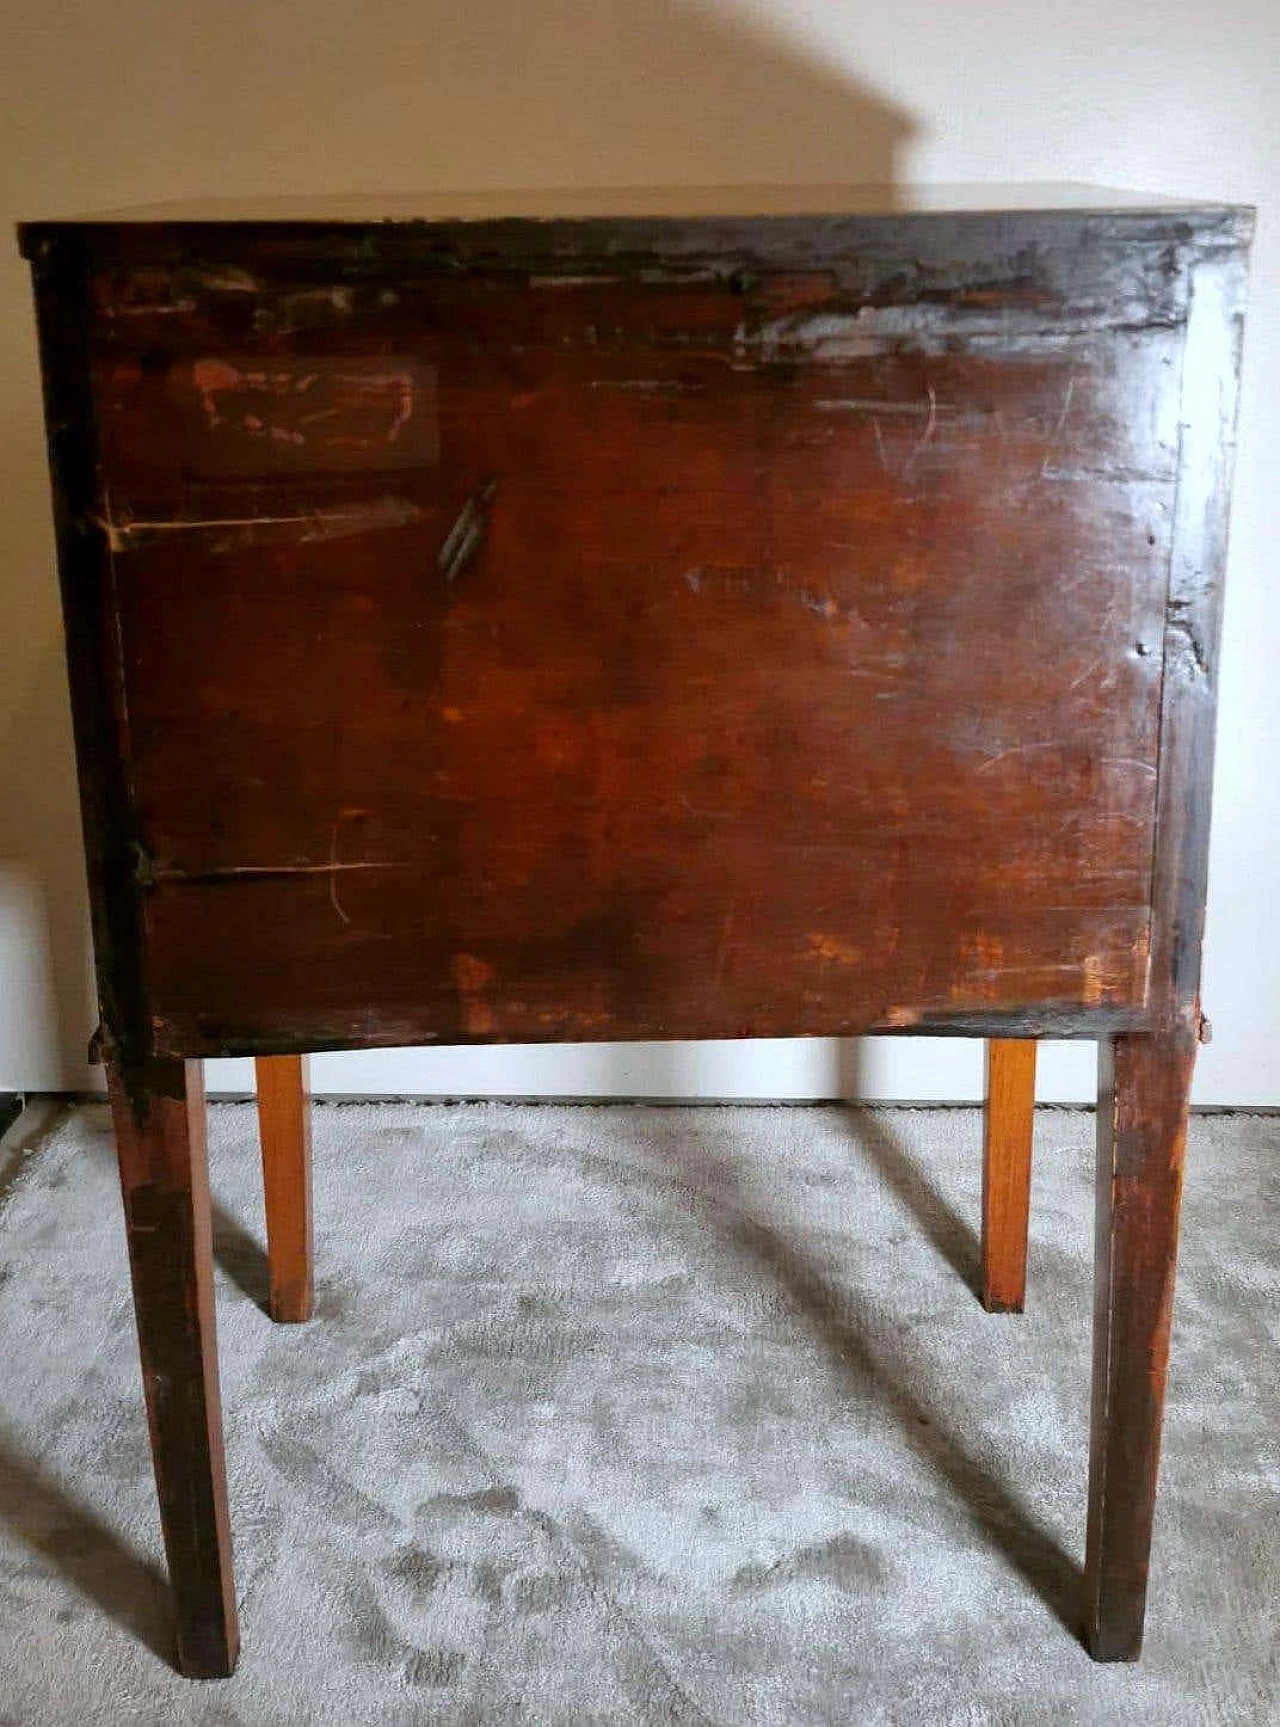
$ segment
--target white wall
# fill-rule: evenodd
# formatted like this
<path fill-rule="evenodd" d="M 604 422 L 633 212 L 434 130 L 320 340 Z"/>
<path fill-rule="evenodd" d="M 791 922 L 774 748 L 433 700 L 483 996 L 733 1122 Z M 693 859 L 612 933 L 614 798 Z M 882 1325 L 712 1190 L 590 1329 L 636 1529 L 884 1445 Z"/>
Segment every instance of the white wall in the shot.
<path fill-rule="evenodd" d="M 1280 540 L 1280 488 L 1266 478 L 1280 453 L 1280 224 L 1280 7 L 1275 0 L 1075 0 L 900 0 L 890 9 L 837 0 L 392 0 L 363 6 L 356 0 L 10 0 L 0 15 L 9 83 L 0 112 L 0 184 L 6 221 L 198 194 L 659 183 L 898 180 L 1082 180 L 1260 205 L 1226 627 L 1205 999 L 1216 1033 L 1197 1074 L 1201 1101 L 1280 1104 L 1280 893 L 1275 892 L 1280 828 L 1280 605 L 1270 598 L 1264 548 Z M 82 873 L 27 281 L 14 245 L 0 245 L 0 467 L 5 485 L 0 594 L 0 1088 L 78 1088 L 92 1082 L 82 1054 L 92 1019 Z M 831 1043 L 402 1052 L 327 1058 L 316 1064 L 319 1088 L 351 1091 L 621 1093 L 955 1097 L 977 1094 L 981 1050 L 974 1043 L 901 1041 L 846 1049 Z M 1042 1096 L 1090 1096 L 1092 1049 L 1056 1045 L 1044 1054 Z M 247 1064 L 218 1064 L 210 1083 L 244 1086 Z"/>

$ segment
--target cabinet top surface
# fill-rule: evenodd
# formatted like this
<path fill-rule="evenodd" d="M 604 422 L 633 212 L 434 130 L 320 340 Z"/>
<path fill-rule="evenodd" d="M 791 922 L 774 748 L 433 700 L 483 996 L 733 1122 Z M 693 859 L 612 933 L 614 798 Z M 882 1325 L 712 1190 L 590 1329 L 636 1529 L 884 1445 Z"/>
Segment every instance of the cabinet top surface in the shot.
<path fill-rule="evenodd" d="M 747 185 L 490 190 L 474 192 L 385 193 L 186 199 L 38 220 L 19 225 L 24 248 L 43 231 L 69 227 L 143 224 L 360 224 L 516 220 L 646 219 L 941 215 L 1021 213 L 1036 214 L 1202 215 L 1242 209 L 1229 203 L 1177 198 L 1089 185 L 1020 183 L 1016 184 L 852 185 Z"/>

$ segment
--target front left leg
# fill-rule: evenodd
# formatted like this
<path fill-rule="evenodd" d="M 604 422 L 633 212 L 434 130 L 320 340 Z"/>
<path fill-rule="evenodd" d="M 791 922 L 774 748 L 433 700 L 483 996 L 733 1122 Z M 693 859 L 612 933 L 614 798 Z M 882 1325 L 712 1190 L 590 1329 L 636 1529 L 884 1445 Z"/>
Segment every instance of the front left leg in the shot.
<path fill-rule="evenodd" d="M 108 1069 L 144 1385 L 162 1527 L 176 1614 L 179 1670 L 190 1678 L 223 1678 L 235 1669 L 239 1639 L 232 1566 L 215 1333 L 212 1245 L 202 1073 L 198 1061 L 158 1060 L 123 1063 L 113 1059 Z"/>
<path fill-rule="evenodd" d="M 1141 1650 L 1168 1356 L 1189 1092 L 1196 1045 L 1191 1024 L 1180 1021 L 1156 1033 L 1120 1036 L 1100 1051 L 1093 1387 L 1085 1593 L 1085 1639 L 1097 1660 L 1136 1660 Z"/>

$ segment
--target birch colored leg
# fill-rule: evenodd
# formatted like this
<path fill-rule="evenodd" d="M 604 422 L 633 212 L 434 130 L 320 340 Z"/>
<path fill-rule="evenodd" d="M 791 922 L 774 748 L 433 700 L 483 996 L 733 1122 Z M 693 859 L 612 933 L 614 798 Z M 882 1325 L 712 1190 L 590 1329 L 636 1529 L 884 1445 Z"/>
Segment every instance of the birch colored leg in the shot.
<path fill-rule="evenodd" d="M 313 1244 L 310 1123 L 306 1056 L 276 1056 L 255 1060 L 270 1275 L 270 1310 L 273 1320 L 285 1323 L 304 1322 L 311 1317 L 313 1301 Z"/>
<path fill-rule="evenodd" d="M 238 1628 L 231 1555 L 215 1333 L 212 1242 L 206 1154 L 203 1082 L 199 1063 L 168 1060 L 108 1067 L 145 1394 L 164 1540 L 176 1612 L 178 1667 L 190 1678 L 220 1678 L 233 1672 L 238 1652 Z"/>
<path fill-rule="evenodd" d="M 984 1127 L 981 1300 L 989 1312 L 1021 1312 L 1024 1308 L 1030 1197 L 1036 1060 L 1035 1040 L 990 1040 L 987 1045 L 987 1079 Z"/>
<path fill-rule="evenodd" d="M 1137 1660 L 1141 1649 L 1168 1355 L 1189 1090 L 1195 1050 L 1193 1033 L 1181 1026 L 1171 1033 L 1119 1036 L 1101 1055 L 1098 1118 L 1098 1182 L 1092 1419 L 1086 1569 L 1085 1639 L 1096 1660 Z"/>

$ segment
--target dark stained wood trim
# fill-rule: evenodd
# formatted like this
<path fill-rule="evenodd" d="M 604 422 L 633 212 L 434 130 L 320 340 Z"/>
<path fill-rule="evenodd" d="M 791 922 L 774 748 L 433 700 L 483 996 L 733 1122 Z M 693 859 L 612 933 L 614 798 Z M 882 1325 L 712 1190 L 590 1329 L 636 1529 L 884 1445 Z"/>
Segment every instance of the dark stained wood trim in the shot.
<path fill-rule="evenodd" d="M 923 1018 L 913 1025 L 851 1022 L 846 1029 L 823 1035 L 892 1037 L 1031 1038 L 1095 1042 L 1125 1031 L 1143 1029 L 1149 1022 L 1145 1010 L 1099 1008 L 1047 1009 Z M 429 1040 L 420 1022 L 401 1024 L 385 1019 L 369 1029 L 348 1037 L 246 1037 L 231 1028 L 217 1028 L 200 1037 L 171 1038 L 163 1024 L 156 1026 L 153 1048 L 157 1056 L 176 1058 L 272 1057 L 388 1047 L 442 1047 L 445 1040 Z M 483 1035 L 469 1038 L 455 1035 L 448 1039 L 448 1047 L 516 1041 Z M 552 1035 L 535 1040 L 539 1043 L 615 1041 L 607 1036 L 583 1034 L 569 1039 Z"/>
<path fill-rule="evenodd" d="M 87 245 L 84 235 L 68 231 L 36 251 L 34 276 L 59 577 L 60 581 L 101 1023 L 100 1045 L 134 1064 L 150 1053 L 150 1020 L 144 979 L 142 909 L 136 870 L 140 852 L 128 779 L 127 726 L 113 588 L 112 554 L 103 537 L 89 528 L 98 504 L 98 441 L 88 351 L 92 323 Z"/>
<path fill-rule="evenodd" d="M 19 225 L 22 254 L 35 262 L 65 242 L 87 240 L 101 265 L 121 260 L 164 268 L 242 258 L 248 246 L 270 268 L 297 274 L 358 280 L 391 269 L 539 268 L 575 263 L 617 273 L 658 255 L 686 269 L 702 267 L 724 276 L 752 261 L 778 269 L 828 264 L 863 280 L 894 262 L 898 292 L 911 299 L 924 287 L 959 289 L 979 278 L 989 287 L 1002 279 L 1058 289 L 1095 322 L 1144 297 L 1147 311 L 1177 308 L 1178 272 L 1166 269 L 1168 251 L 1190 240 L 1237 234 L 1253 213 L 1238 206 L 1204 205 L 1158 209 L 853 213 L 849 215 L 525 217 L 457 221 L 145 221 L 33 222 Z M 1095 301 L 1087 292 L 1098 270 L 1109 274 L 1117 251 L 1149 246 L 1153 252 L 1146 275 L 1117 296 L 1121 283 L 1111 274 L 1107 298 Z M 1026 236 L 1034 230 L 1039 243 L 1028 249 Z"/>
<path fill-rule="evenodd" d="M 235 1668 L 239 1639 L 232 1567 L 217 1357 L 203 1083 L 199 1063 L 153 1062 L 127 1067 L 109 1060 L 108 1075 L 121 1182 L 143 1376 L 162 1526 L 177 1618 L 178 1665 L 191 1678 L 223 1678 Z"/>
<path fill-rule="evenodd" d="M 1099 1075 L 1096 1261 L 1092 1422 L 1085 1592 L 1085 1639 L 1096 1660 L 1136 1660 L 1141 1652 L 1171 1324 L 1189 1092 L 1198 1040 L 1203 1032 L 1199 995 L 1216 709 L 1216 681 L 1227 543 L 1228 500 L 1234 450 L 1250 223 L 1243 219 L 1235 231 L 1190 249 L 1188 313 L 1181 382 L 1179 465 L 1165 629 L 1149 997 L 1153 1030 L 1104 1043 Z"/>
<path fill-rule="evenodd" d="M 1189 250 L 1188 315 L 1181 380 L 1178 476 L 1166 616 L 1154 868 L 1150 998 L 1156 1019 L 1197 1011 L 1205 902 L 1216 714 L 1216 681 L 1227 548 L 1229 496 L 1234 457 L 1251 221 L 1243 212 L 1235 223 L 1209 239 L 1199 238 Z"/>
<path fill-rule="evenodd" d="M 1097 1120 L 1096 1254 L 1092 1407 L 1085 1587 L 1084 1635 L 1095 1660 L 1136 1661 L 1142 1644 L 1172 1312 L 1189 1090 L 1196 1048 L 1193 1030 L 1185 1021 L 1172 1033 L 1123 1037 L 1101 1050 Z"/>

